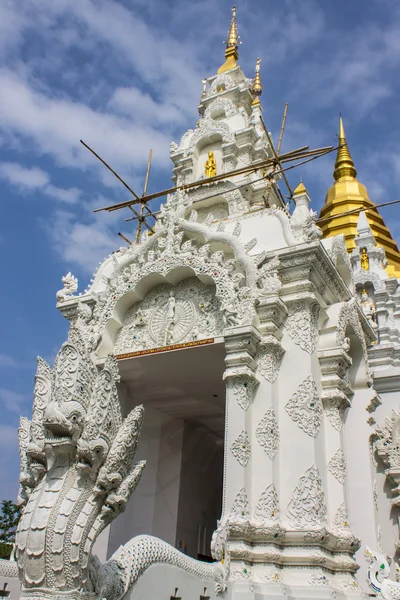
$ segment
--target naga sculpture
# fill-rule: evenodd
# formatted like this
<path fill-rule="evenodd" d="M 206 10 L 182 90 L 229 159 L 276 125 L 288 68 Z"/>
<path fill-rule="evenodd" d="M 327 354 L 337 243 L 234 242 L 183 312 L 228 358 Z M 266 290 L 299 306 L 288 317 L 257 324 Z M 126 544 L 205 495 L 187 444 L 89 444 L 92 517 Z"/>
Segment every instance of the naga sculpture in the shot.
<path fill-rule="evenodd" d="M 388 557 L 381 552 L 378 553 L 373 551 L 366 547 L 365 557 L 369 564 L 367 579 L 370 586 L 374 591 L 377 594 L 387 600 L 397 600 L 400 596 L 400 583 L 396 581 L 389 579 L 390 571 L 390 566 Z"/>
<path fill-rule="evenodd" d="M 19 503 L 23 510 L 16 536 L 15 553 L 22 589 L 21 598 L 62 598 L 70 600 L 96 599 L 119 600 L 142 573 L 155 562 L 173 564 L 201 578 L 217 582 L 217 590 L 224 589 L 225 570 L 220 565 L 207 565 L 183 555 L 163 541 L 147 536 L 139 536 L 120 548 L 103 566 L 92 553 L 93 544 L 103 529 L 124 510 L 129 498 L 139 482 L 145 462 L 134 462 L 144 412 L 142 406 L 137 406 L 123 420 L 117 390 L 119 375 L 116 359 L 110 355 L 99 372 L 80 331 L 72 326 L 68 340 L 62 346 L 56 358 L 54 369 L 39 357 L 35 382 L 32 421 L 22 417 L 19 432 L 21 464 Z"/>
<path fill-rule="evenodd" d="M 58 302 L 63 302 L 67 298 L 73 294 L 78 290 L 78 279 L 69 272 L 64 276 L 62 278 L 63 288 L 56 293 L 56 297 Z"/>

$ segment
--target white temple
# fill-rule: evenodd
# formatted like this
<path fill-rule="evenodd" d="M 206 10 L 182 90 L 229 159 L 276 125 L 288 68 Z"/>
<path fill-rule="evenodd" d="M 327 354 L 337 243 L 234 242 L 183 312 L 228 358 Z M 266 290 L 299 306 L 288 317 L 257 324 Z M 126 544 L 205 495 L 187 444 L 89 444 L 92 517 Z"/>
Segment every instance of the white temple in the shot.
<path fill-rule="evenodd" d="M 32 422 L 23 419 L 20 430 L 22 514 L 13 561 L 0 561 L 0 589 L 6 582 L 16 599 L 18 576 L 24 598 L 190 600 L 288 598 L 340 599 L 383 594 L 385 598 L 400 598 L 400 587 L 386 557 L 394 557 L 399 546 L 400 468 L 400 259 L 397 247 L 371 201 L 357 194 L 360 189 L 341 123 L 339 149 L 335 170 L 336 188 L 329 192 L 319 227 L 304 184 L 295 189 L 292 208 L 285 205 L 277 186 L 279 166 L 230 177 L 229 172 L 275 156 L 261 121 L 259 62 L 254 80 L 246 77 L 238 64 L 235 14 L 227 40 L 226 63 L 206 81 L 199 107 L 200 121 L 170 148 L 176 187 L 226 173 L 226 177 L 170 194 L 158 217 L 153 235 L 144 232 L 139 244 L 117 250 L 100 264 L 86 293 L 76 295 L 77 281 L 68 273 L 56 305 L 71 324 L 69 337 L 59 352 L 53 370 L 40 358 L 35 383 Z M 327 219 L 334 219 L 340 190 L 352 188 L 338 215 L 359 206 L 353 229 L 341 219 L 340 230 L 326 231 Z"/>

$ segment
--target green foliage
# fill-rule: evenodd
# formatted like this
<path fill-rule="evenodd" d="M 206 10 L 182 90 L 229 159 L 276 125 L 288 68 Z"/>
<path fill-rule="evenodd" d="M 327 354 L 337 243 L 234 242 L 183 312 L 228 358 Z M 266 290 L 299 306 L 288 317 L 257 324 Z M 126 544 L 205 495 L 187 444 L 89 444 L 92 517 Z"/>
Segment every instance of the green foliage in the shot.
<path fill-rule="evenodd" d="M 4 558 L 3 553 L 11 553 L 12 544 L 14 543 L 15 539 L 16 530 L 20 516 L 20 508 L 15 503 L 10 500 L 3 500 L 1 504 L 0 523 L 0 557 Z"/>
<path fill-rule="evenodd" d="M 10 557 L 12 549 L 12 544 L 7 544 L 0 542 L 0 559 L 7 559 L 7 561 Z"/>

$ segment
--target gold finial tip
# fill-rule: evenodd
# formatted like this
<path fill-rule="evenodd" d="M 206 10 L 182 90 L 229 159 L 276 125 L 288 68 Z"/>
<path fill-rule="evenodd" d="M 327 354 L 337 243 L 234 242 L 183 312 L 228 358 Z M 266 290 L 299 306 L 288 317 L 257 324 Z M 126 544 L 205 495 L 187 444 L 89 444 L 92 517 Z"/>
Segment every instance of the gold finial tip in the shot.
<path fill-rule="evenodd" d="M 262 86 L 260 74 L 260 67 L 261 59 L 257 57 L 256 62 L 255 73 L 255 77 L 253 81 L 252 93 L 255 98 L 255 101 L 262 93 Z"/>
<path fill-rule="evenodd" d="M 340 112 L 339 123 L 339 139 L 345 139 L 345 133 L 344 129 L 343 120 L 341 113 Z"/>
<path fill-rule="evenodd" d="M 356 178 L 357 172 L 347 144 L 342 116 L 340 114 L 339 121 L 339 146 L 333 176 L 336 181 L 343 177 L 349 177 Z"/>
<path fill-rule="evenodd" d="M 296 195 L 304 194 L 308 194 L 307 190 L 302 181 L 301 181 L 295 189 L 294 188 L 293 194 Z"/>
<path fill-rule="evenodd" d="M 229 30 L 228 35 L 225 41 L 225 56 L 226 60 L 224 64 L 218 69 L 218 73 L 224 72 L 234 68 L 237 66 L 238 54 L 238 49 L 240 36 L 238 34 L 238 30 L 236 22 L 236 6 L 234 5 L 232 9 L 232 15 L 231 24 Z"/>

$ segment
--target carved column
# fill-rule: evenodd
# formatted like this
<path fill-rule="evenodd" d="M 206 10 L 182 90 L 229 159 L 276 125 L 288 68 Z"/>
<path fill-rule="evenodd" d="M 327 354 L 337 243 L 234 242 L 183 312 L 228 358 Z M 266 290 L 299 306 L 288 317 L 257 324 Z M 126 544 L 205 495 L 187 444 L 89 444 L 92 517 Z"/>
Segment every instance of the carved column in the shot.
<path fill-rule="evenodd" d="M 335 538 L 334 543 L 336 548 L 353 552 L 359 547 L 359 542 L 355 538 L 350 529 L 346 494 L 347 472 L 345 455 L 343 445 L 343 428 L 345 411 L 350 405 L 349 397 L 353 394 L 348 374 L 348 370 L 352 363 L 351 358 L 343 347 L 333 347 L 318 351 L 318 357 L 321 370 L 321 381 L 322 391 L 321 398 L 323 406 L 324 433 L 325 451 L 327 470 L 326 485 L 328 526 Z"/>
<path fill-rule="evenodd" d="M 255 374 L 256 363 L 255 358 L 260 335 L 252 326 L 230 328 L 224 332 L 226 349 L 226 370 L 224 374 L 226 385 L 225 447 L 224 482 L 224 489 L 222 523 L 229 521 L 229 530 L 235 530 L 238 537 L 242 529 L 249 525 L 251 500 L 249 492 L 251 488 L 252 460 L 252 431 L 251 416 L 254 391 L 259 382 Z"/>

